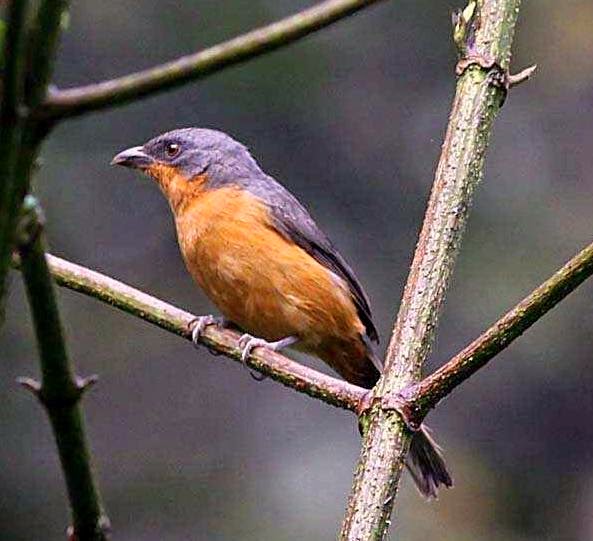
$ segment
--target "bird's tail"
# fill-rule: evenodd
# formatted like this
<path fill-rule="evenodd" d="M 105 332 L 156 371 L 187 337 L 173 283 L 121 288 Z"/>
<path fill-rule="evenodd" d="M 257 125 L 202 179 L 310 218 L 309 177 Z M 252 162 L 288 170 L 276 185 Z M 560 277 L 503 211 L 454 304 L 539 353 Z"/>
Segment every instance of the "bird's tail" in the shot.
<path fill-rule="evenodd" d="M 410 447 L 408 458 L 406 462 L 406 466 L 414 481 L 420 493 L 427 498 L 437 498 L 438 486 L 443 485 L 449 488 L 453 486 L 453 480 L 448 470 L 441 452 L 440 448 L 432 438 L 427 428 L 423 425 L 414 435 Z"/>

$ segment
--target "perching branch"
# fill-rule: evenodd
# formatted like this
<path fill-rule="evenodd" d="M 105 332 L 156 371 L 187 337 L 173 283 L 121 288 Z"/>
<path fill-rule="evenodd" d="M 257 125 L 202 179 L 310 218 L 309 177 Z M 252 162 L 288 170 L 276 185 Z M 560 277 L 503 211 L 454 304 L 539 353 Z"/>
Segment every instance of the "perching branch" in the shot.
<path fill-rule="evenodd" d="M 400 477 L 412 436 L 399 414 L 382 408 L 382 398 L 395 396 L 406 386 L 420 379 L 422 365 L 431 347 L 440 309 L 449 284 L 468 214 L 473 192 L 481 177 L 484 159 L 493 121 L 505 96 L 511 46 L 521 0 L 471 0 L 464 12 L 458 14 L 453 34 L 464 68 L 459 78 L 446 135 L 423 225 L 386 358 L 385 371 L 374 391 L 375 403 L 370 409 L 361 453 L 340 537 L 341 541 L 360 541 L 383 540 L 386 535 Z"/>
<path fill-rule="evenodd" d="M 47 256 L 51 273 L 58 284 L 62 286 L 95 298 L 168 331 L 191 340 L 191 324 L 197 317 L 118 281 L 94 271 L 49 254 Z M 249 367 L 289 387 L 334 406 L 354 411 L 358 409 L 367 390 L 332 377 L 302 365 L 280 354 L 264 348 L 255 348 L 247 363 Z M 214 353 L 224 355 L 241 363 L 241 351 L 238 345 L 239 333 L 212 325 L 207 327 L 200 336 L 200 342 Z"/>
<path fill-rule="evenodd" d="M 419 382 L 404 389 L 401 395 L 401 406 L 405 411 L 407 423 L 418 427 L 426 415 L 439 402 L 504 349 L 593 274 L 593 243 L 584 249 L 479 337 L 439 369 Z M 195 316 L 105 275 L 47 253 L 49 268 L 58 285 L 97 299 L 170 332 L 191 340 L 190 325 Z M 366 390 L 308 368 L 277 353 L 264 349 L 256 349 L 248 362 L 250 367 L 298 391 L 337 407 L 357 412 L 366 405 Z M 214 354 L 223 354 L 240 363 L 240 352 L 236 345 L 238 333 L 210 325 L 199 339 Z M 381 404 L 384 409 L 390 409 L 389 399 Z"/>
<path fill-rule="evenodd" d="M 593 274 L 593 244 L 592 243 L 573 258 L 550 278 L 531 293 L 480 336 L 443 366 L 417 384 L 405 390 L 403 396 L 406 400 L 406 412 L 409 422 L 419 425 L 426 414 L 439 402 L 509 345 L 525 331 Z"/>
<path fill-rule="evenodd" d="M 327 0 L 317 5 L 281 20 L 201 51 L 144 71 L 135 73 L 111 80 L 78 88 L 56 91 L 51 95 L 38 113 L 43 118 L 58 120 L 124 104 L 146 96 L 179 86 L 189 81 L 199 79 L 229 66 L 234 65 L 291 43 L 377 2 L 381 0 Z"/>
<path fill-rule="evenodd" d="M 66 483 L 73 516 L 73 530 L 78 541 L 106 541 L 110 522 L 104 513 L 94 478 L 89 449 L 85 433 L 84 418 L 79 401 L 86 388 L 94 382 L 94 378 L 80 379 L 75 376 L 67 352 L 51 275 L 47 263 L 39 211 L 33 198 L 29 195 L 25 201 L 25 230 L 20 232 L 19 247 L 21 266 L 34 324 L 40 358 L 42 379 L 40 383 L 25 377 L 19 381 L 36 395 L 47 411 L 57 445 Z"/>

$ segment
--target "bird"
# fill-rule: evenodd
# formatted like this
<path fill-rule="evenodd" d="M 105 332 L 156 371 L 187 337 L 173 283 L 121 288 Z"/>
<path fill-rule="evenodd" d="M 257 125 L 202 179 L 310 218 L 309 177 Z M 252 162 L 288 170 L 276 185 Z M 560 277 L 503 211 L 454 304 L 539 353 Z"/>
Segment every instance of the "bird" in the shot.
<path fill-rule="evenodd" d="M 383 368 L 374 348 L 380 339 L 372 317 L 369 299 L 353 270 L 305 208 L 290 191 L 263 170 L 245 145 L 224 132 L 212 129 L 191 127 L 172 130 L 116 154 L 111 163 L 140 171 L 154 180 L 169 203 L 174 219 L 179 247 L 186 266 L 194 280 L 221 312 L 222 316 L 205 315 L 196 320 L 192 333 L 195 343 L 207 325 L 235 326 L 244 332 L 239 343 L 244 362 L 255 347 L 264 347 L 276 351 L 291 347 L 321 359 L 348 382 L 371 390 L 379 379 Z M 423 425 L 413 436 L 406 465 L 422 495 L 435 498 L 439 485 L 452 486 L 452 480 L 439 448 Z"/>

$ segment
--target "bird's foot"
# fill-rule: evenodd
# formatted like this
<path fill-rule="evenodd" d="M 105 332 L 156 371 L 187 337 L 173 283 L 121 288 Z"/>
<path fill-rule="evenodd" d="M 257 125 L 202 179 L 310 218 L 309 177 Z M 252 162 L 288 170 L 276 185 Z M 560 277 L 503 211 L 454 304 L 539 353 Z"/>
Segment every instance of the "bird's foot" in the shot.
<path fill-rule="evenodd" d="M 189 327 L 191 331 L 191 336 L 193 344 L 197 348 L 199 345 L 199 341 L 200 337 L 204 330 L 208 325 L 218 325 L 222 327 L 227 326 L 228 322 L 223 316 L 204 315 L 196 318 L 189 323 Z"/>
<path fill-rule="evenodd" d="M 257 347 L 264 347 L 273 351 L 279 351 L 296 343 L 299 339 L 295 336 L 289 336 L 277 341 L 270 342 L 264 339 L 254 337 L 251 335 L 246 333 L 241 336 L 238 342 L 239 346 L 241 349 L 241 362 L 248 368 L 247 360 L 253 349 Z M 256 374 L 250 370 L 250 375 L 257 381 L 262 381 L 267 377 L 264 375 Z"/>

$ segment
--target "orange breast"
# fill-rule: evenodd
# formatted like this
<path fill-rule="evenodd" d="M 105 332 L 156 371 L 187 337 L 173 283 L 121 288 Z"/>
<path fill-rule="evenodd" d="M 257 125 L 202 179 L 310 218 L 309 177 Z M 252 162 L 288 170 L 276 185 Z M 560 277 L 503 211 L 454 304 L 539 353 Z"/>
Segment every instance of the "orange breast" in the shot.
<path fill-rule="evenodd" d="M 204 192 L 175 217 L 180 246 L 188 269 L 196 281 L 226 317 L 254 335 L 273 341 L 291 335 L 298 335 L 306 348 L 315 353 L 322 344 L 328 344 L 332 337 L 360 342 L 359 334 L 363 329 L 346 284 L 295 244 L 285 239 L 274 229 L 264 203 L 243 190 L 228 187 Z"/>

